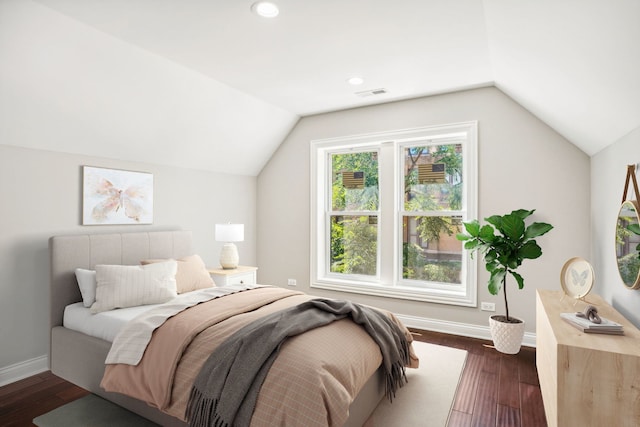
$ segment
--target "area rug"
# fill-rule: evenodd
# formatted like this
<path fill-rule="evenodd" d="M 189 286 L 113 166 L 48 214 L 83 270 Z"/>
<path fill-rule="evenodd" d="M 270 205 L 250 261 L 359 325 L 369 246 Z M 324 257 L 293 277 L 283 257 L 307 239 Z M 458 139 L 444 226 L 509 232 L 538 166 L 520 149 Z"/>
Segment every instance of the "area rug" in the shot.
<path fill-rule="evenodd" d="M 154 427 L 158 427 L 156 424 L 106 400 L 92 394 L 90 394 L 51 411 L 34 419 L 33 423 L 39 427 Z"/>
<path fill-rule="evenodd" d="M 413 346 L 420 360 L 420 365 L 418 369 L 407 369 L 407 375 L 408 383 L 397 392 L 392 404 L 384 398 L 363 427 L 388 427 L 392 426 L 415 427 L 446 427 L 453 403 L 457 388 L 466 361 L 467 351 L 442 346 L 414 341 Z"/>
<path fill-rule="evenodd" d="M 420 368 L 407 370 L 408 383 L 396 393 L 393 403 L 384 398 L 363 427 L 390 427 L 394 426 L 413 427 L 442 427 L 446 426 L 458 384 L 467 356 L 466 351 L 426 343 L 414 342 L 414 349 L 420 359 Z M 154 423 L 95 395 L 88 395 L 38 417 L 33 420 L 34 424 L 39 427 L 156 427 Z"/>

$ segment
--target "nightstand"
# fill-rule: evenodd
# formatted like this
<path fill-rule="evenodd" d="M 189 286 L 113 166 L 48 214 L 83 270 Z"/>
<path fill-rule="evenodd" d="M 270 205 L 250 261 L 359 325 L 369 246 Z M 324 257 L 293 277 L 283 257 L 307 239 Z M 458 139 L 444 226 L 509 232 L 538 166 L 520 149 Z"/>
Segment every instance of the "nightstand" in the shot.
<path fill-rule="evenodd" d="M 247 266 L 239 266 L 234 269 L 210 268 L 207 270 L 217 286 L 224 286 L 236 284 L 257 284 L 257 267 Z"/>

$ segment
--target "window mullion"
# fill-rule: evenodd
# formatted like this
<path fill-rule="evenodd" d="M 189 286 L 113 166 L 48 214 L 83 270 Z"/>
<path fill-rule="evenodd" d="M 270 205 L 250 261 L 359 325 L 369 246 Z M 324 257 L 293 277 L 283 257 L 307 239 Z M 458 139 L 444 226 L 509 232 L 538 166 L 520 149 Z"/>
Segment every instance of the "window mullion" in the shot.
<path fill-rule="evenodd" d="M 379 238 L 379 247 L 380 283 L 385 286 L 396 286 L 395 273 L 397 267 L 395 262 L 396 256 L 395 242 L 397 238 L 395 231 L 395 202 L 396 198 L 395 189 L 395 149 L 396 145 L 393 143 L 385 143 L 380 146 L 379 169 L 380 197 Z"/>

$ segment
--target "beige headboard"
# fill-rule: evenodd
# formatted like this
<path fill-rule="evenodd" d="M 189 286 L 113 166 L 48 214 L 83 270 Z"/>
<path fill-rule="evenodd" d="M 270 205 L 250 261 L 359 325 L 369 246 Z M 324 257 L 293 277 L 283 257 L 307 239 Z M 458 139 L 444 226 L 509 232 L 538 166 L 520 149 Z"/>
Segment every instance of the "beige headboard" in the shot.
<path fill-rule="evenodd" d="M 159 231 L 155 232 L 104 234 L 89 234 L 57 236 L 49 238 L 50 263 L 51 267 L 50 284 L 50 319 L 51 327 L 62 325 L 64 308 L 69 304 L 82 300 L 75 276 L 75 268 L 93 269 L 97 264 L 137 265 L 142 259 L 159 258 L 177 258 L 192 255 L 192 235 L 190 231 Z"/>

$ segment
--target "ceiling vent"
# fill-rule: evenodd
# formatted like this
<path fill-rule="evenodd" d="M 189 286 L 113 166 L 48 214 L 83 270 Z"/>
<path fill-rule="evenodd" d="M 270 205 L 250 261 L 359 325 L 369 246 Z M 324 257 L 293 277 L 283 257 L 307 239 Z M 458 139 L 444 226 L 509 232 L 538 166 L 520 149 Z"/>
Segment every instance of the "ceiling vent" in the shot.
<path fill-rule="evenodd" d="M 369 90 L 365 91 L 357 92 L 354 94 L 361 97 L 366 97 L 376 95 L 380 95 L 388 93 L 388 91 L 384 88 L 380 88 L 376 89 Z"/>

